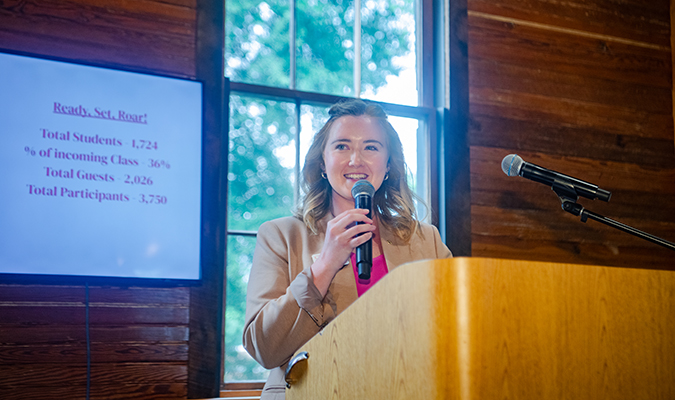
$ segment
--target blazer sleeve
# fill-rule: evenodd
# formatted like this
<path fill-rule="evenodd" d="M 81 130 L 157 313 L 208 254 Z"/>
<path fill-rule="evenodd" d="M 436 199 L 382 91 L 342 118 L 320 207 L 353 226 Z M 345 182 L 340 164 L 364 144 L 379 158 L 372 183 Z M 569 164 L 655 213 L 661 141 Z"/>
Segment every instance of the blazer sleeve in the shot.
<path fill-rule="evenodd" d="M 282 231 L 274 221 L 263 224 L 259 229 L 247 291 L 246 318 L 243 336 L 243 343 L 248 353 L 264 367 L 269 369 L 283 365 L 292 357 L 293 353 L 312 337 L 337 314 L 330 294 L 322 299 L 319 291 L 314 284 L 309 264 L 303 268 L 301 256 L 297 257 L 294 247 L 301 247 L 303 240 L 299 237 L 293 237 L 292 233 Z"/>

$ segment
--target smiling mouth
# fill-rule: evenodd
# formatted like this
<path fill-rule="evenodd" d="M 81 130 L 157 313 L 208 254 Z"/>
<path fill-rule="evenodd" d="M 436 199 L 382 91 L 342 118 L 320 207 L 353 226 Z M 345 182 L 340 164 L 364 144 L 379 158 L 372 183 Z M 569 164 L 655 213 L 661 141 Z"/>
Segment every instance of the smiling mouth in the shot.
<path fill-rule="evenodd" d="M 345 178 L 350 179 L 356 180 L 365 179 L 369 176 L 365 174 L 344 174 Z"/>

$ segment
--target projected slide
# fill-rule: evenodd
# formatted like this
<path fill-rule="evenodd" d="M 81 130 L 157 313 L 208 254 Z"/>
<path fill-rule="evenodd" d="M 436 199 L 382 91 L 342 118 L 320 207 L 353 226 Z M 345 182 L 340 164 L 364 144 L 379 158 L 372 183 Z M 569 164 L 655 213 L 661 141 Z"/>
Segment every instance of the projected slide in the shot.
<path fill-rule="evenodd" d="M 182 279 L 199 279 L 202 127 L 201 122 L 201 83 L 191 81 L 84 66 L 0 53 L 0 273 L 14 273 Z"/>

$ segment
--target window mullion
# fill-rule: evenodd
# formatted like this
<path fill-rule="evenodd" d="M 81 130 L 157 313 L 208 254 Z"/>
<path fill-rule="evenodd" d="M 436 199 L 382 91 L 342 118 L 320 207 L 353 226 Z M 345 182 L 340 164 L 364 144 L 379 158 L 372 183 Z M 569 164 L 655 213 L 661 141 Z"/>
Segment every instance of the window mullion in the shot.
<path fill-rule="evenodd" d="M 300 175 L 302 166 L 300 164 L 300 152 L 301 124 L 301 109 L 302 103 L 301 99 L 297 98 L 295 100 L 295 163 L 294 172 L 295 176 L 294 189 L 295 200 L 294 204 L 298 204 L 300 197 L 300 184 L 301 180 Z"/>
<path fill-rule="evenodd" d="M 415 8 L 416 16 L 416 51 L 419 100 L 419 104 L 424 107 L 434 107 L 435 88 L 434 81 L 434 60 L 437 53 L 434 42 L 434 8 L 433 0 L 417 0 Z"/>

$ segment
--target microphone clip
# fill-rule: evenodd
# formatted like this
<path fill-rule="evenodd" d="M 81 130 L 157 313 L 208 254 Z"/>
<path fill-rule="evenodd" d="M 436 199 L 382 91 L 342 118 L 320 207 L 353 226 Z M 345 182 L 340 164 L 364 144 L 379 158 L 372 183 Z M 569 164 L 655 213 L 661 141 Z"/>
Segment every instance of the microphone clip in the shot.
<path fill-rule="evenodd" d="M 577 203 L 579 197 L 574 186 L 568 182 L 559 179 L 555 179 L 552 185 L 552 189 L 556 194 L 561 202 L 562 209 L 576 216 L 581 216 L 581 221 L 585 223 L 588 217 L 584 212 L 584 207 Z"/>

